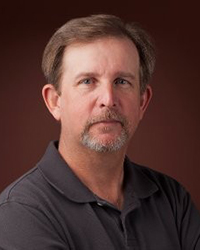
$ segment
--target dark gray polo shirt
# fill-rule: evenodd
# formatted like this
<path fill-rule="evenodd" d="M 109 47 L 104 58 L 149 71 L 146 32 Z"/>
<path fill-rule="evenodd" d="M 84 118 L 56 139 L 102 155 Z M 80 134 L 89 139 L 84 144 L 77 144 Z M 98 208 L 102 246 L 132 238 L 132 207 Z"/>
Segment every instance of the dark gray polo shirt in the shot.
<path fill-rule="evenodd" d="M 124 250 L 128 249 L 139 250 L 200 250 L 200 215 L 192 203 L 189 195 L 182 186 L 170 178 L 147 168 L 132 163 L 126 158 L 124 163 L 125 177 L 124 181 L 125 199 L 124 207 L 121 212 L 111 204 L 99 198 L 94 194 L 77 178 L 57 151 L 56 143 L 50 143 L 45 154 L 37 166 L 7 188 L 0 196 L 0 249 L 9 250 L 110 250 Z"/>

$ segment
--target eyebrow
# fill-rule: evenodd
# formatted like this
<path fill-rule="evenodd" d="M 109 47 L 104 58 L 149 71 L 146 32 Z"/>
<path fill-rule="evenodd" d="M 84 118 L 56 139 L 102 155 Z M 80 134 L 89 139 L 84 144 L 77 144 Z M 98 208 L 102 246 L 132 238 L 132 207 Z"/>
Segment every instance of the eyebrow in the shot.
<path fill-rule="evenodd" d="M 75 77 L 75 81 L 76 80 L 82 77 L 98 77 L 101 75 L 95 72 L 81 72 Z M 121 77 L 130 78 L 134 80 L 135 79 L 135 75 L 129 72 L 121 71 L 119 71 L 115 73 L 114 76 L 117 77 Z"/>
<path fill-rule="evenodd" d="M 116 73 L 116 77 L 117 76 L 128 78 L 135 79 L 135 75 L 134 74 L 129 72 L 120 71 Z"/>
<path fill-rule="evenodd" d="M 93 72 L 82 72 L 78 74 L 75 78 L 75 80 L 76 80 L 83 77 L 91 77 L 98 76 L 98 74 Z"/>

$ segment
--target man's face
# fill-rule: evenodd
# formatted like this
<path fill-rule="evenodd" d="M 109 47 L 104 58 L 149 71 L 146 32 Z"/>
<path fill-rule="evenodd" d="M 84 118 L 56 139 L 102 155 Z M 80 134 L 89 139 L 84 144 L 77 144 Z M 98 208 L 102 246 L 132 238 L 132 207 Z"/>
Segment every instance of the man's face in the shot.
<path fill-rule="evenodd" d="M 61 122 L 61 134 L 60 141 L 75 148 L 80 147 L 85 147 L 99 152 L 114 151 L 126 146 L 136 129 L 144 113 L 147 94 L 140 95 L 139 72 L 139 58 L 137 50 L 133 43 L 129 40 L 124 38 L 103 38 L 89 43 L 73 44 L 67 48 L 64 55 L 62 68 L 61 93 L 59 100 L 59 119 Z"/>

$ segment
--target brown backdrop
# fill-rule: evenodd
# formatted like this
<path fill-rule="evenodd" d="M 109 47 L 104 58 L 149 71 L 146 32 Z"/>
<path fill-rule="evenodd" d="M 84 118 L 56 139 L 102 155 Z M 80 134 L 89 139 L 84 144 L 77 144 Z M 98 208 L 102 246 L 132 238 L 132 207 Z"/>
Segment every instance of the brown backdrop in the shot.
<path fill-rule="evenodd" d="M 190 1 L 189 5 L 180 0 L 176 1 L 162 1 L 158 0 L 140 1 L 125 1 L 121 2 L 111 1 L 91 2 L 83 1 L 77 2 L 73 1 L 70 5 L 68 1 L 53 1 L 54 4 L 49 1 L 17 1 L 0 3 L 0 22 L 1 26 L 0 47 L 0 112 L 1 116 L 0 127 L 1 142 L 0 147 L 0 192 L 7 185 L 33 166 L 42 155 L 49 141 L 58 138 L 59 128 L 44 106 L 41 96 L 41 88 L 45 82 L 40 67 L 42 53 L 45 45 L 54 31 L 67 20 L 73 17 L 99 13 L 107 13 L 119 15 L 127 21 L 137 21 L 154 37 L 157 48 L 157 66 L 152 82 L 154 96 L 147 113 L 131 144 L 128 154 L 135 161 L 165 173 L 175 178 L 185 186 L 189 191 L 198 208 L 200 208 L 200 180 L 199 140 L 200 130 L 199 108 L 200 78 L 199 69 L 200 47 L 198 2 Z"/>

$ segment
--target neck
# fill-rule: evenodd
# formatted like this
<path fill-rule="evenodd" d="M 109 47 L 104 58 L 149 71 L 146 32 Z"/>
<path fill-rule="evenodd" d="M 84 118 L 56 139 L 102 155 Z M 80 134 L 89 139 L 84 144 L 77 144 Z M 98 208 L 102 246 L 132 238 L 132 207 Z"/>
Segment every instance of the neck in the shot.
<path fill-rule="evenodd" d="M 77 176 L 93 193 L 101 198 L 106 200 L 114 205 L 120 209 L 122 208 L 123 202 L 123 186 L 124 168 L 123 168 L 125 153 L 125 148 L 119 151 L 113 152 L 99 153 L 84 147 L 78 148 L 73 148 L 71 144 L 69 148 L 65 143 L 60 142 L 59 147 L 59 151 L 62 156 L 69 166 Z"/>

